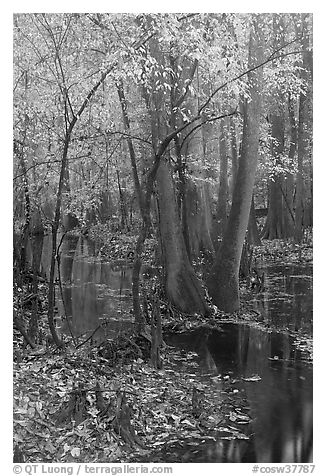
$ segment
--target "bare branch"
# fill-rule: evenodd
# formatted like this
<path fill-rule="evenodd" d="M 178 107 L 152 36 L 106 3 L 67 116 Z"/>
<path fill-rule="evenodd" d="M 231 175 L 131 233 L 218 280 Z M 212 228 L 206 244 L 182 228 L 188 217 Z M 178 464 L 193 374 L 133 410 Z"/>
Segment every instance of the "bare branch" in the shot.
<path fill-rule="evenodd" d="M 109 130 L 105 133 L 114 135 L 118 134 L 122 136 L 137 140 L 138 141 L 145 143 L 151 146 L 152 146 L 152 143 L 148 140 L 132 134 L 124 132 L 125 131 L 113 131 Z"/>

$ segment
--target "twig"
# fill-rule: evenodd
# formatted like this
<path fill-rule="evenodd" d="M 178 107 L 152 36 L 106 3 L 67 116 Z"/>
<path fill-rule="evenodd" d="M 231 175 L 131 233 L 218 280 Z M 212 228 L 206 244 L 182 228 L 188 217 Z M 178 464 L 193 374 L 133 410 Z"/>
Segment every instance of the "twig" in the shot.
<path fill-rule="evenodd" d="M 89 337 L 82 342 L 76 346 L 76 350 L 77 349 L 84 345 L 85 344 L 91 339 L 98 329 L 102 327 L 102 322 L 101 324 L 97 326 L 95 330 L 91 333 Z"/>

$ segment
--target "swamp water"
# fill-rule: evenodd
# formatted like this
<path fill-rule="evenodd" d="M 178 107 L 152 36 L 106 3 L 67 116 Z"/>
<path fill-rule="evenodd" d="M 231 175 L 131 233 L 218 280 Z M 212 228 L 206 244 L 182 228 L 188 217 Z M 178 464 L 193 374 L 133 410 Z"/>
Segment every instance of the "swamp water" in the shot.
<path fill-rule="evenodd" d="M 202 442 L 187 440 L 175 442 L 164 454 L 157 454 L 157 460 L 175 462 L 312 462 L 312 367 L 303 351 L 298 350 L 287 330 L 312 333 L 312 267 L 308 265 L 278 266 L 265 266 L 265 292 L 252 297 L 252 304 L 264 322 L 283 330 L 267 332 L 244 324 L 223 323 L 215 330 L 201 329 L 185 333 L 165 335 L 165 343 L 180 350 L 181 360 L 175 363 L 176 368 L 192 374 L 216 390 L 216 398 L 220 400 L 222 391 L 224 405 L 229 405 L 229 421 L 222 421 L 222 428 L 226 429 L 216 441 L 208 440 Z M 110 263 L 102 262 L 95 244 L 85 238 L 64 238 L 61 250 L 61 278 L 63 286 L 63 301 L 57 289 L 58 315 L 66 314 L 75 335 L 85 338 L 97 329 L 92 338 L 93 343 L 100 342 L 107 337 L 113 337 L 119 331 L 132 326 L 131 265 L 120 260 Z M 48 273 L 51 253 L 51 238 L 45 236 L 41 262 L 42 269 Z M 237 417 L 244 408 L 251 419 L 250 423 Z M 238 439 L 226 431 L 231 427 L 241 435 Z M 67 326 L 63 321 L 61 330 L 68 333 Z"/>

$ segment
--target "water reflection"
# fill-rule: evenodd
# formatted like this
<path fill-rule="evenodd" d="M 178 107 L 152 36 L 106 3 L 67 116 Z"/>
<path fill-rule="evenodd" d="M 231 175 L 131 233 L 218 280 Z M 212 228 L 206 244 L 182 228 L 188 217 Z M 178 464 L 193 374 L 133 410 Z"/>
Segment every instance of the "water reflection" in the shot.
<path fill-rule="evenodd" d="M 94 257 L 95 253 L 92 243 L 80 238 L 75 249 L 74 257 L 67 253 L 62 262 L 62 269 L 66 270 L 64 288 L 64 296 L 58 299 L 61 309 L 63 304 L 71 306 L 67 311 L 67 316 L 71 319 L 71 323 L 74 334 L 78 336 L 92 331 L 102 323 L 102 326 L 92 338 L 96 343 L 106 337 L 112 337 L 120 330 L 132 326 L 130 313 L 131 305 L 130 299 L 131 279 L 131 268 L 126 266 L 116 266 L 112 263 L 105 263 Z"/>
<path fill-rule="evenodd" d="M 227 440 L 209 443 L 192 448 L 188 445 L 178 450 L 178 454 L 184 462 L 306 462 L 312 461 L 312 370 L 310 365 L 303 362 L 301 353 L 292 344 L 291 336 L 274 332 L 269 333 L 244 325 L 224 324 L 219 331 L 198 330 L 187 334 L 165 336 L 169 344 L 198 354 L 199 371 L 204 379 L 210 375 L 227 375 L 231 377 L 223 383 L 223 388 L 227 393 L 236 390 L 250 410 L 253 421 L 247 431 L 253 434 L 249 441 Z M 257 374 L 262 379 L 257 382 L 246 382 L 241 378 L 248 378 Z M 178 461 L 172 448 L 171 455 L 165 455 L 169 461 Z"/>
<path fill-rule="evenodd" d="M 279 328 L 287 328 L 293 330 L 302 330 L 308 333 L 312 333 L 313 294 L 312 291 L 313 282 L 312 277 L 312 266 L 308 265 L 294 265 L 290 266 L 274 265 L 262 269 L 265 273 L 265 289 L 263 293 L 260 293 L 253 298 L 254 307 L 259 313 L 265 321 Z"/>
<path fill-rule="evenodd" d="M 56 303 L 58 307 L 58 314 L 70 320 L 70 326 L 75 336 L 88 336 L 101 325 L 92 338 L 93 343 L 99 342 L 106 338 L 115 336 L 118 331 L 132 326 L 131 305 L 131 265 L 121 261 L 109 263 L 102 262 L 98 256 L 99 250 L 95 242 L 81 237 L 66 236 L 60 248 L 60 276 L 62 284 L 62 296 L 58 284 L 56 288 Z M 51 236 L 45 236 L 40 266 L 40 270 L 43 275 L 48 277 L 51 258 Z M 63 321 L 60 331 L 69 334 L 67 322 Z M 56 268 L 55 279 L 57 280 L 59 276 Z"/>

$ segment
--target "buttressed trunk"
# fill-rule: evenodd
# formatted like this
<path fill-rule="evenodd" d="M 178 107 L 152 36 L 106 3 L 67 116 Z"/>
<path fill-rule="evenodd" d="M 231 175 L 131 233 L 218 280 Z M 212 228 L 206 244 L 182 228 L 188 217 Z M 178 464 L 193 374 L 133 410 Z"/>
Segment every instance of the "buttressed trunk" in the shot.
<path fill-rule="evenodd" d="M 192 313 L 196 312 L 204 314 L 208 313 L 208 309 L 201 284 L 194 271 L 190 263 L 187 253 L 181 228 L 180 218 L 177 210 L 177 206 L 172 179 L 169 167 L 166 161 L 162 159 L 157 175 L 158 194 L 159 200 L 160 230 L 161 239 L 162 257 L 165 274 L 165 288 L 167 296 L 170 302 L 184 312 Z"/>
<path fill-rule="evenodd" d="M 261 108 L 261 96 L 262 68 L 259 68 L 249 74 L 251 101 L 246 103 L 244 113 L 243 136 L 242 149 L 229 218 L 222 242 L 213 265 L 211 272 L 207 280 L 208 289 L 213 302 L 218 308 L 227 312 L 233 312 L 239 309 L 240 302 L 239 293 L 239 271 L 242 247 L 244 242 L 249 216 L 258 157 L 259 131 Z M 259 26 L 257 22 L 260 15 L 256 15 L 256 29 L 251 33 L 249 49 L 249 67 L 259 64 L 261 59 L 262 40 L 259 36 Z"/>
<path fill-rule="evenodd" d="M 213 255 L 214 249 L 211 237 L 212 220 L 211 215 L 210 197 L 206 181 L 187 178 L 186 187 L 185 200 L 187 204 L 187 229 L 185 230 L 188 236 L 190 256 L 191 259 L 198 258 L 201 250 L 206 255 Z"/>

